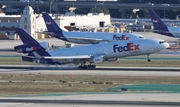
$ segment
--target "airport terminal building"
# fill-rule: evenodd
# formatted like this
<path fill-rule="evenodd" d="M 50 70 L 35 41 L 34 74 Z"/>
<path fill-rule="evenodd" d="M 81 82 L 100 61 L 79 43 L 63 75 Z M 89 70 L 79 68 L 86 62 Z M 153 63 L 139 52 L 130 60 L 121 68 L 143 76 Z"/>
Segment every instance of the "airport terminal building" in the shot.
<path fill-rule="evenodd" d="M 19 39 L 18 35 L 16 33 L 15 28 L 21 28 L 25 30 L 27 32 L 34 38 L 36 39 L 45 37 L 45 35 L 39 34 L 35 32 L 40 32 L 45 31 L 47 30 L 42 16 L 41 14 L 34 14 L 34 11 L 32 7 L 30 6 L 26 6 L 24 9 L 22 14 L 20 15 L 5 15 L 4 13 L 0 13 L 0 39 Z M 90 27 L 102 27 L 106 26 L 111 25 L 110 20 L 110 15 L 105 15 L 102 13 L 97 14 L 93 13 L 89 13 L 86 15 L 77 15 L 72 12 L 68 12 L 64 14 L 55 14 L 51 15 L 55 21 L 61 28 L 73 26 L 80 27 L 85 27 L 83 26 Z"/>

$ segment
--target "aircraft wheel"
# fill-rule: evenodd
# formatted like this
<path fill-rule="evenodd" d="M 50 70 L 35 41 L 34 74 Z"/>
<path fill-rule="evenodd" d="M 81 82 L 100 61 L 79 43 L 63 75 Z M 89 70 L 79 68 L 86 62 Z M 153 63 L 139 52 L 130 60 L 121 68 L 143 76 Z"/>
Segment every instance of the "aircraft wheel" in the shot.
<path fill-rule="evenodd" d="M 95 69 L 96 67 L 96 65 L 92 65 L 92 69 Z"/>
<path fill-rule="evenodd" d="M 88 68 L 91 69 L 92 67 L 92 65 L 88 65 Z"/>
<path fill-rule="evenodd" d="M 33 63 L 36 63 L 36 61 L 37 60 L 33 59 Z"/>
<path fill-rule="evenodd" d="M 151 59 L 146 60 L 149 62 L 151 62 Z"/>
<path fill-rule="evenodd" d="M 82 69 L 82 66 L 78 66 L 79 69 Z"/>
<path fill-rule="evenodd" d="M 86 69 L 89 67 L 86 65 L 85 65 L 81 68 Z"/>

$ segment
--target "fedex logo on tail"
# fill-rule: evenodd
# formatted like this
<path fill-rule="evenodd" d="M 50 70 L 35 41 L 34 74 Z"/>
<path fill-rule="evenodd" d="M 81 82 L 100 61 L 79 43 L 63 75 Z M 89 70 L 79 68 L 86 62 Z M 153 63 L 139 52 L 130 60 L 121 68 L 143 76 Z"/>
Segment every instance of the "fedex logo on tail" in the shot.
<path fill-rule="evenodd" d="M 157 23 L 161 21 L 159 20 L 157 20 L 154 19 L 151 21 Z"/>
<path fill-rule="evenodd" d="M 129 40 L 130 37 L 125 36 L 127 35 L 117 36 L 118 35 L 113 35 L 113 40 Z"/>
<path fill-rule="evenodd" d="M 48 22 L 47 20 L 46 23 L 48 25 L 49 25 L 54 23 L 51 21 Z"/>
<path fill-rule="evenodd" d="M 26 51 L 28 52 L 33 51 L 38 49 L 35 47 L 29 47 L 31 48 L 26 47 Z"/>
<path fill-rule="evenodd" d="M 113 45 L 113 51 L 116 52 L 122 52 L 131 51 L 140 50 L 139 46 L 141 45 L 137 44 L 137 45 L 133 43 L 127 43 L 127 45 L 125 46 L 118 46 L 118 44 Z"/>

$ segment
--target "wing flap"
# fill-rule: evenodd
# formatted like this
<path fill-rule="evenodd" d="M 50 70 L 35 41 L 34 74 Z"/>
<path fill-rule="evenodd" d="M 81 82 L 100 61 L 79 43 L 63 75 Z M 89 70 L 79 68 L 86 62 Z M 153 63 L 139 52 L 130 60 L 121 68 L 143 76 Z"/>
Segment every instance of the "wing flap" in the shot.
<path fill-rule="evenodd" d="M 78 56 L 75 55 L 73 56 L 46 56 L 48 57 L 45 56 L 41 58 L 50 59 L 87 59 L 91 58 L 91 55 L 76 55 Z"/>

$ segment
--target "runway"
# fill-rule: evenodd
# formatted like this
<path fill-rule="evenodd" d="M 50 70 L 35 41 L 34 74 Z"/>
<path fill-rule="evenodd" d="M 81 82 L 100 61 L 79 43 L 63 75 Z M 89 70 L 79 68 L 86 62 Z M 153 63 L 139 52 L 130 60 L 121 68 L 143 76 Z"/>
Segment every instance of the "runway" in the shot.
<path fill-rule="evenodd" d="M 62 75 L 66 74 L 67 75 L 71 74 L 76 75 L 113 75 L 130 76 L 180 76 L 180 67 L 114 67 L 102 66 L 98 66 L 96 69 L 92 70 L 83 70 L 79 69 L 76 67 L 67 67 L 69 66 L 63 67 L 35 67 L 31 65 L 25 65 L 21 67 L 23 68 L 21 69 L 15 69 L 16 67 L 19 68 L 22 66 L 19 65 L 15 66 L 11 69 L 5 69 L 11 66 L 9 65 L 5 65 L 4 69 L 1 64 L 0 69 L 0 75 L 1 73 L 5 73 L 26 74 L 30 74 L 28 73 L 37 74 L 39 73 L 44 74 L 53 74 Z M 27 68 L 27 69 L 24 68 L 28 67 Z"/>
<path fill-rule="evenodd" d="M 83 94 L 77 95 L 53 96 L 25 97 L 16 97 L 0 98 L 0 106 L 4 104 L 12 105 L 13 104 L 17 106 L 18 105 L 21 107 L 37 107 L 41 106 L 46 107 L 57 105 L 65 107 L 84 107 L 82 106 L 91 107 L 95 107 L 93 106 L 100 107 L 115 107 L 119 106 L 128 107 L 153 107 L 176 106 L 180 106 L 179 97 L 180 94 L 142 94 L 118 93 L 110 94 L 106 93 L 108 94 Z"/>
<path fill-rule="evenodd" d="M 7 103 L 51 103 L 66 104 L 77 104 L 92 105 L 111 105 L 109 106 L 118 105 L 140 105 L 147 106 L 145 105 L 161 106 L 180 106 L 180 102 L 161 102 L 145 101 L 113 101 L 103 100 L 105 101 L 97 100 L 39 100 L 35 99 L 37 100 L 29 99 L 0 99 L 1 104 L 2 102 Z"/>
<path fill-rule="evenodd" d="M 87 69 L 85 70 L 99 71 L 103 70 L 104 71 L 113 71 L 111 70 L 116 71 L 171 71 L 173 72 L 180 71 L 180 67 L 122 67 L 112 66 L 114 67 L 108 66 L 98 66 L 94 69 Z M 45 65 L 0 65 L 0 69 L 25 69 L 29 70 L 27 69 L 32 70 L 82 70 L 84 69 L 80 69 L 76 66 L 70 66 L 62 65 L 64 66 L 59 66 L 53 65 L 55 66 Z"/>

